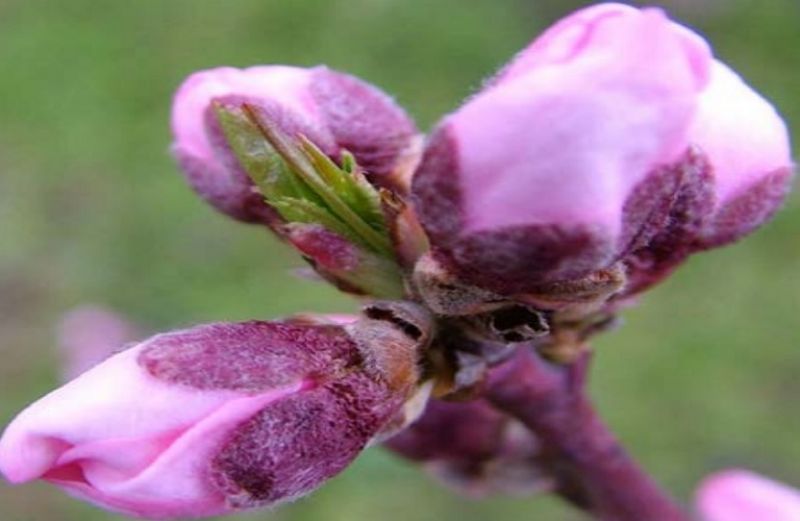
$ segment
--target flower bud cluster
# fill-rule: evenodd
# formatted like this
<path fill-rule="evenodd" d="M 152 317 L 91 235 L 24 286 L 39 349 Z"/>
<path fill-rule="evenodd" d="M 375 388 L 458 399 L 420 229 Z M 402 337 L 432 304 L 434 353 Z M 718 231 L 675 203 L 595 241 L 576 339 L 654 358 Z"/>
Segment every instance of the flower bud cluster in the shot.
<path fill-rule="evenodd" d="M 190 186 L 216 209 L 240 221 L 264 225 L 298 251 L 317 273 L 343 291 L 376 299 L 358 317 L 305 315 L 274 322 L 219 323 L 158 335 L 119 352 L 25 409 L 0 438 L 0 472 L 15 484 L 41 478 L 111 510 L 154 519 L 216 515 L 295 499 L 341 471 L 367 446 L 399 433 L 387 446 L 404 457 L 421 462 L 444 481 L 472 495 L 553 487 L 536 437 L 480 397 L 487 372 L 521 345 L 565 365 L 582 353 L 587 338 L 612 324 L 619 305 L 664 278 L 692 253 L 730 243 L 763 225 L 782 204 L 793 169 L 786 126 L 771 104 L 713 54 L 703 38 L 656 10 L 609 3 L 580 10 L 545 31 L 457 110 L 443 118 L 423 142 L 411 118 L 386 94 L 357 78 L 323 67 L 259 66 L 241 70 L 225 67 L 193 73 L 177 90 L 172 110 L 173 153 Z M 97 360 L 98 334 L 75 334 L 68 343 L 71 350 L 91 352 L 74 372 Z M 703 501 L 711 521 L 732 521 L 713 500 Z M 117 324 L 111 330 L 117 340 L 128 334 Z M 442 400 L 471 398 L 477 400 L 460 404 Z"/>

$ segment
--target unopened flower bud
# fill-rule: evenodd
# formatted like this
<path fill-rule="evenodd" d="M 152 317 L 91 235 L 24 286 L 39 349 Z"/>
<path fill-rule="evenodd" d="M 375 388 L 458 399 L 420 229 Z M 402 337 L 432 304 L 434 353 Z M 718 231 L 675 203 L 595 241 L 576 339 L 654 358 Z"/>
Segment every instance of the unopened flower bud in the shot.
<path fill-rule="evenodd" d="M 417 388 L 417 341 L 396 334 L 391 346 L 366 345 L 365 338 L 385 336 L 398 329 L 393 323 L 369 320 L 367 335 L 359 325 L 311 324 L 265 322 L 219 323 L 156 336 L 110 358 L 27 408 L 10 424 L 0 440 L 0 471 L 14 484 L 41 478 L 64 488 L 72 494 L 112 510 L 147 518 L 172 518 L 216 515 L 254 506 L 273 505 L 305 494 L 345 468 L 397 415 Z M 379 352 L 390 346 L 391 357 Z"/>
<path fill-rule="evenodd" d="M 650 268 L 640 258 L 649 256 L 654 270 L 665 271 L 687 255 L 663 256 L 676 249 L 690 252 L 731 241 L 763 223 L 779 205 L 786 190 L 791 164 L 786 128 L 770 104 L 744 84 L 728 67 L 714 60 L 703 38 L 666 18 L 662 11 L 605 3 L 577 12 L 553 26 L 518 55 L 485 89 L 441 122 L 430 138 L 413 181 L 414 204 L 430 237 L 434 257 L 465 282 L 505 295 L 532 293 L 549 282 L 580 279 L 634 257 L 633 280 Z"/>
<path fill-rule="evenodd" d="M 497 411 L 483 399 L 464 402 L 454 402 L 431 400 L 422 416 L 408 428 L 386 442 L 384 446 L 400 456 L 419 463 L 438 480 L 459 492 L 472 497 L 482 497 L 494 494 L 527 494 L 544 489 L 553 484 L 540 463 L 541 449 L 534 436 L 516 421 Z"/>
<path fill-rule="evenodd" d="M 697 491 L 696 505 L 703 521 L 793 521 L 800 520 L 800 491 L 749 471 L 734 469 L 717 473 L 706 478 Z"/>
<path fill-rule="evenodd" d="M 172 113 L 173 151 L 189 182 L 197 193 L 221 211 L 239 220 L 274 224 L 276 216 L 230 149 L 213 114 L 212 101 L 222 98 L 234 99 L 254 105 L 267 113 L 288 135 L 303 134 L 325 153 L 337 160 L 341 150 L 349 150 L 375 182 L 391 184 L 395 169 L 408 160 L 404 157 L 418 135 L 415 126 L 402 109 L 380 90 L 354 77 L 322 67 L 306 68 L 283 66 L 258 66 L 245 69 L 223 67 L 195 73 L 185 80 L 175 95 Z"/>

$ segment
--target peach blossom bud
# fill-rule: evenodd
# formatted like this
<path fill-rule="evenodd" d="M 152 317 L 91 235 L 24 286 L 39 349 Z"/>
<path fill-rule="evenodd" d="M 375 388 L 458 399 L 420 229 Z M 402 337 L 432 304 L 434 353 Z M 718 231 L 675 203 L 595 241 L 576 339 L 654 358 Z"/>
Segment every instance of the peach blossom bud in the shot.
<path fill-rule="evenodd" d="M 691 252 L 732 241 L 760 225 L 777 209 L 787 189 L 791 165 L 786 127 L 771 105 L 746 85 L 731 70 L 713 58 L 706 42 L 698 35 L 668 19 L 659 9 L 638 9 L 620 4 L 601 4 L 578 11 L 552 27 L 517 56 L 487 87 L 442 121 L 430 138 L 412 184 L 415 206 L 430 237 L 434 256 L 461 280 L 504 295 L 531 292 L 549 282 L 581 279 L 621 261 L 631 266 L 632 286 L 643 287 L 661 277 Z"/>
<path fill-rule="evenodd" d="M 698 510 L 704 521 L 800 521 L 800 491 L 783 484 L 745 470 L 734 469 L 718 473 L 706 478 L 698 489 L 696 502 Z"/>
<path fill-rule="evenodd" d="M 175 95 L 172 112 L 173 151 L 178 162 L 195 191 L 219 210 L 239 220 L 274 224 L 279 218 L 266 203 L 228 146 L 211 110 L 212 101 L 222 98 L 250 103 L 264 111 L 291 136 L 301 133 L 335 160 L 341 150 L 350 150 L 374 182 L 380 183 L 404 160 L 404 155 L 417 134 L 415 126 L 402 109 L 380 90 L 354 77 L 322 67 L 304 68 L 273 65 L 239 69 L 224 67 L 197 72 L 186 79 Z"/>
<path fill-rule="evenodd" d="M 276 504 L 304 495 L 344 469 L 391 422 L 411 396 L 417 383 L 416 344 L 389 322 L 368 320 L 346 325 L 266 322 L 220 323 L 158 335 L 112 357 L 26 408 L 8 427 L 0 440 L 0 471 L 14 484 L 41 478 L 57 485 L 74 495 L 115 511 L 154 519 L 218 515 L 244 508 Z M 379 355 L 384 346 L 370 347 L 364 341 L 378 337 L 391 340 L 392 357 Z"/>

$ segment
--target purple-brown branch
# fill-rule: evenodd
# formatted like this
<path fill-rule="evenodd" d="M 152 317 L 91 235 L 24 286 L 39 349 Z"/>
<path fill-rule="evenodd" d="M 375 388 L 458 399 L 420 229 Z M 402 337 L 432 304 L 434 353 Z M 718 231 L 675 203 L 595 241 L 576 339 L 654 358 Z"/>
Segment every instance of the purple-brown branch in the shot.
<path fill-rule="evenodd" d="M 636 463 L 622 447 L 597 414 L 585 391 L 585 378 L 589 360 L 588 354 L 572 365 L 563 367 L 549 364 L 527 349 L 519 349 L 512 359 L 492 372 L 485 396 L 498 408 L 517 418 L 534 433 L 548 452 L 551 469 L 559 480 L 559 494 L 604 521 L 688 521 L 689 517 L 673 501 Z"/>

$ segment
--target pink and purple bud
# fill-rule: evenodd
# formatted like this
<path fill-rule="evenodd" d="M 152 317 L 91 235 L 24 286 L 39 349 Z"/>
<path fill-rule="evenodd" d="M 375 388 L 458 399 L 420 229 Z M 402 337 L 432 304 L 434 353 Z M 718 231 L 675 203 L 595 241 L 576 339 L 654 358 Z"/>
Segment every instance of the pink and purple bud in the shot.
<path fill-rule="evenodd" d="M 213 101 L 224 101 L 229 104 L 249 104 L 256 107 L 278 125 L 284 133 L 292 137 L 302 134 L 333 159 L 338 160 L 340 152 L 346 150 L 353 154 L 373 182 L 390 184 L 395 182 L 393 174 L 404 162 L 417 134 L 415 124 L 392 99 L 380 90 L 354 77 L 324 67 L 302 68 L 286 66 L 258 66 L 245 69 L 225 67 L 197 72 L 188 77 L 174 96 L 171 125 L 174 138 L 173 152 L 188 181 L 197 193 L 219 210 L 239 220 L 272 225 L 281 221 L 275 211 L 269 207 L 232 150 L 220 127 L 213 110 Z"/>
<path fill-rule="evenodd" d="M 541 464 L 542 450 L 536 438 L 515 420 L 496 410 L 486 400 L 479 399 L 465 402 L 430 400 L 422 416 L 402 432 L 385 442 L 384 446 L 396 454 L 421 465 L 436 478 L 457 491 L 471 497 L 484 497 L 495 494 L 528 494 L 551 488 L 553 483 Z"/>
<path fill-rule="evenodd" d="M 344 469 L 368 443 L 396 425 L 417 385 L 417 345 L 389 322 L 363 319 L 344 325 L 320 321 L 220 323 L 155 336 L 112 357 L 26 408 L 8 427 L 0 440 L 0 471 L 14 484 L 42 478 L 63 488 L 75 496 L 125 514 L 156 519 L 218 515 L 240 509 L 280 503 L 304 495 Z M 381 339 L 381 346 L 367 345 L 373 339 Z"/>
<path fill-rule="evenodd" d="M 698 511 L 704 521 L 800 521 L 800 491 L 783 484 L 745 470 L 729 470 L 707 477 L 697 491 L 696 503 Z"/>
<path fill-rule="evenodd" d="M 755 229 L 772 215 L 786 194 L 792 168 L 787 130 L 774 108 L 725 65 L 714 59 L 706 42 L 698 35 L 666 18 L 659 9 L 638 9 L 620 4 L 603 4 L 580 10 L 556 24 L 524 50 L 477 94 L 459 109 L 443 119 L 429 139 L 412 185 L 415 207 L 430 238 L 435 258 L 466 281 L 504 295 L 534 292 L 551 282 L 581 279 L 621 261 L 627 264 L 631 290 L 655 282 L 691 252 L 728 243 Z"/>

